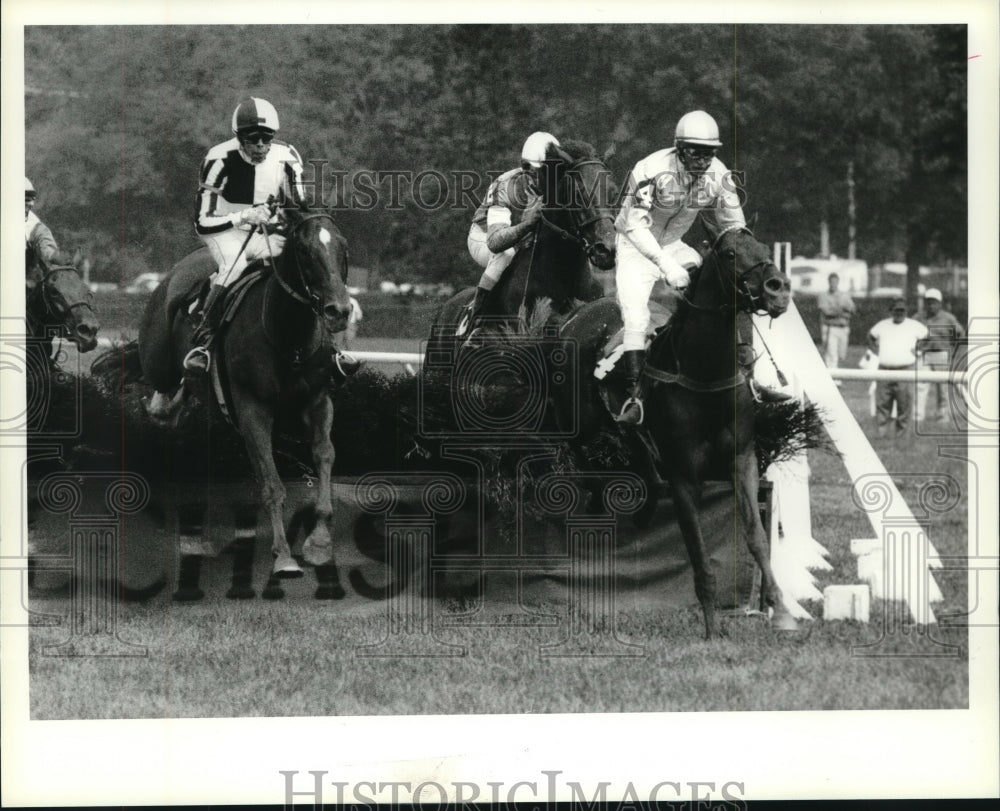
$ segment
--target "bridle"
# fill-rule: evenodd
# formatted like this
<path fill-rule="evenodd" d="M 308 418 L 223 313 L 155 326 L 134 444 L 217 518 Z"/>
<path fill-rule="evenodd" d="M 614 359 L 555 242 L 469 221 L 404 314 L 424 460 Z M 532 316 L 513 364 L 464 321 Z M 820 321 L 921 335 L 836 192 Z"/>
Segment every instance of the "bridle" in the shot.
<path fill-rule="evenodd" d="M 67 303 L 64 296 L 60 293 L 60 300 L 55 299 L 53 295 L 54 284 L 53 279 L 57 274 L 70 273 L 78 277 L 77 269 L 69 265 L 59 265 L 57 266 L 47 267 L 44 274 L 37 284 L 35 296 L 40 297 L 46 312 L 49 316 L 64 322 L 67 316 L 71 314 L 77 307 L 86 307 L 93 312 L 93 295 L 88 288 L 86 298 L 72 303 Z M 41 322 L 37 317 L 33 316 L 29 308 L 26 314 L 31 325 L 36 328 Z M 66 330 L 66 323 L 61 323 L 60 330 Z"/>
<path fill-rule="evenodd" d="M 565 240 L 572 241 L 581 246 L 589 259 L 593 259 L 597 247 L 596 243 L 590 242 L 583 232 L 598 221 L 606 219 L 613 223 L 613 219 L 609 213 L 603 213 L 595 212 L 593 208 L 586 211 L 574 205 L 570 209 L 573 220 L 568 229 L 561 227 L 547 218 L 543 209 L 540 219 L 541 223 Z M 607 171 L 605 164 L 597 158 L 580 158 L 565 166 L 563 172 L 567 175 L 583 166 L 591 165 L 598 166 Z M 577 218 L 577 213 L 582 214 L 582 218 Z"/>
<path fill-rule="evenodd" d="M 766 271 L 768 267 L 775 267 L 771 260 L 765 259 L 744 270 L 734 274 L 728 286 L 732 295 L 724 297 L 736 304 L 726 303 L 718 306 L 708 307 L 696 304 L 691 300 L 686 291 L 681 297 L 687 305 L 695 310 L 725 312 L 734 310 L 757 314 L 766 314 L 764 284 L 756 296 L 749 287 L 749 276 L 759 269 Z M 729 276 L 721 271 L 727 263 L 719 251 L 719 246 L 724 238 L 735 231 L 744 232 L 752 237 L 751 229 L 741 226 L 736 226 L 725 230 L 717 236 L 710 247 L 710 254 L 714 260 L 716 274 L 720 284 L 725 291 Z"/>
<path fill-rule="evenodd" d="M 321 296 L 312 290 L 303 271 L 297 252 L 285 250 L 283 255 L 287 257 L 291 253 L 294 258 L 294 268 L 299 286 L 303 293 L 299 292 L 282 277 L 281 270 L 278 263 L 274 263 L 274 277 L 283 290 L 294 300 L 309 307 L 316 316 L 322 316 L 323 304 Z M 303 215 L 288 227 L 284 231 L 285 238 L 290 241 L 294 234 L 308 221 L 318 219 L 325 219 L 330 221 L 334 231 L 338 231 L 333 217 L 329 212 L 321 211 L 308 213 Z"/>

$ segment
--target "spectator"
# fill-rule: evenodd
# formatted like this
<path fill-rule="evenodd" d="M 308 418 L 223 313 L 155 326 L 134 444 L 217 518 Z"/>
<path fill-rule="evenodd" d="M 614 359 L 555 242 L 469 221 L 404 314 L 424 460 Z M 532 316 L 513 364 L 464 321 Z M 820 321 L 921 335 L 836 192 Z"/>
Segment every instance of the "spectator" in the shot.
<path fill-rule="evenodd" d="M 350 313 L 347 327 L 340 335 L 341 339 L 339 343 L 339 348 L 346 350 L 351 349 L 357 334 L 358 324 L 363 318 L 363 311 L 355 296 L 350 296 Z"/>
<path fill-rule="evenodd" d="M 849 342 L 851 317 L 855 312 L 855 306 L 850 294 L 839 290 L 839 275 L 832 272 L 828 278 L 829 291 L 818 294 L 817 304 L 821 314 L 821 330 L 824 362 L 828 368 L 835 369 L 845 360 Z M 837 381 L 838 387 L 841 381 Z"/>
<path fill-rule="evenodd" d="M 879 356 L 879 370 L 900 370 L 915 369 L 917 344 L 928 336 L 927 327 L 918 321 L 908 318 L 905 299 L 900 298 L 892 301 L 891 316 L 876 323 L 868 335 L 868 348 Z M 892 418 L 892 407 L 896 406 L 895 429 L 896 436 L 906 432 L 912 407 L 912 383 L 908 381 L 885 381 L 879 380 L 876 393 L 876 422 L 879 436 L 883 436 Z"/>
<path fill-rule="evenodd" d="M 942 296 L 939 290 L 932 288 L 927 290 L 924 296 L 924 310 L 915 318 L 928 328 L 928 338 L 918 347 L 922 350 L 920 368 L 935 371 L 947 371 L 950 367 L 956 345 L 965 335 L 963 328 L 954 315 L 942 309 Z M 917 386 L 916 418 L 919 422 L 931 416 L 927 399 L 929 393 L 933 392 L 933 412 L 939 422 L 948 421 L 946 384 L 921 382 Z"/>

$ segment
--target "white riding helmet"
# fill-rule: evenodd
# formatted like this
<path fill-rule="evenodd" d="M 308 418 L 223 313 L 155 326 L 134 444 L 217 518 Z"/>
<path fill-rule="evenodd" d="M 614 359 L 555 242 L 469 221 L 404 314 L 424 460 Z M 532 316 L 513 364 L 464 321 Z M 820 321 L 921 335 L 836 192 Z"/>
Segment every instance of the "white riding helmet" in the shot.
<path fill-rule="evenodd" d="M 719 131 L 718 126 L 712 116 L 702 110 L 696 110 L 685 114 L 678 122 L 675 132 L 675 147 L 682 143 L 696 146 L 721 147 L 722 143 L 719 139 Z"/>
<path fill-rule="evenodd" d="M 36 197 L 36 191 L 33 185 L 29 179 L 25 176 L 25 197 Z"/>
<path fill-rule="evenodd" d="M 237 133 L 245 130 L 266 129 L 276 132 L 279 128 L 279 119 L 275 109 L 271 103 L 263 99 L 252 97 L 241 102 L 234 111 L 232 118 L 232 132 Z"/>
<path fill-rule="evenodd" d="M 539 168 L 546 159 L 547 150 L 550 145 L 559 146 L 559 141 L 552 135 L 548 133 L 539 131 L 532 134 L 527 138 L 522 149 L 521 158 L 522 163 L 526 163 L 535 168 Z"/>

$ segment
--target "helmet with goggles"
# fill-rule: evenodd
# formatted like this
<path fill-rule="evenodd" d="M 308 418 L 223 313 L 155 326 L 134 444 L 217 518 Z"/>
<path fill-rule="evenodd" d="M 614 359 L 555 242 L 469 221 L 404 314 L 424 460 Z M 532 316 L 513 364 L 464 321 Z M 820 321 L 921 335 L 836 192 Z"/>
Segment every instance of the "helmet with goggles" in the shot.
<path fill-rule="evenodd" d="M 241 102 L 234 111 L 232 118 L 232 131 L 237 135 L 258 131 L 270 131 L 273 135 L 279 128 L 279 122 L 277 112 L 271 103 L 261 98 L 251 97 Z"/>

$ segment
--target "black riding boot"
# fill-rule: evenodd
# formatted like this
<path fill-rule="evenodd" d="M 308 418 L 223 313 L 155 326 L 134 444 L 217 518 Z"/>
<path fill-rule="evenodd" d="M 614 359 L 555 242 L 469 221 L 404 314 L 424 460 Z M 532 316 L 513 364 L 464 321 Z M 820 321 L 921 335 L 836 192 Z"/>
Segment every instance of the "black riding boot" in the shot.
<path fill-rule="evenodd" d="M 193 348 L 189 351 L 183 363 L 185 371 L 200 375 L 206 374 L 210 367 L 210 361 L 209 348 L 222 316 L 225 287 L 212 284 L 203 308 L 202 318 L 192 337 Z"/>
<path fill-rule="evenodd" d="M 645 360 L 645 350 L 628 350 L 623 353 L 624 368 L 627 385 L 630 395 L 623 406 L 621 412 L 617 418 L 617 422 L 633 425 L 639 425 L 643 422 L 644 412 L 642 397 L 642 372 Z"/>
<path fill-rule="evenodd" d="M 474 319 L 478 314 L 481 309 L 487 295 L 489 291 L 482 287 L 477 287 L 473 300 L 468 304 L 461 317 L 458 326 L 456 330 L 455 337 L 462 337 L 466 335 Z"/>

